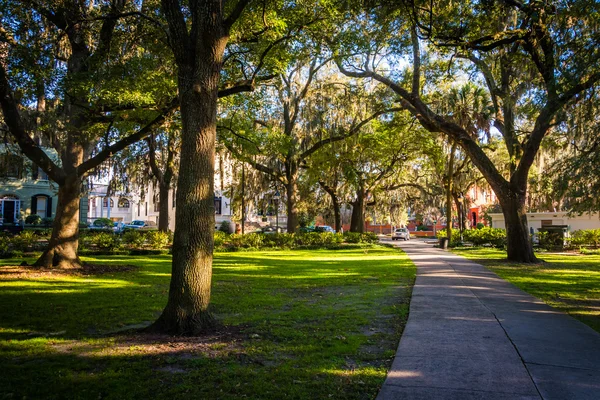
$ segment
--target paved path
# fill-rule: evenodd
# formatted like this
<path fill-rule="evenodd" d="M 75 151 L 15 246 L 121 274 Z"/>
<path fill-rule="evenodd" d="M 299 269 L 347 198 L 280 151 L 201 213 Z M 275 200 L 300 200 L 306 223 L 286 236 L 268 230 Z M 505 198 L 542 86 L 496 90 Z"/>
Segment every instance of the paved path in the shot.
<path fill-rule="evenodd" d="M 410 315 L 391 369 L 377 399 L 381 400 L 402 399 L 578 399 L 600 399 L 600 335 L 584 324 L 550 307 L 505 281 L 480 265 L 417 240 L 396 243 L 402 247 L 417 266 L 418 270 L 410 307 Z"/>

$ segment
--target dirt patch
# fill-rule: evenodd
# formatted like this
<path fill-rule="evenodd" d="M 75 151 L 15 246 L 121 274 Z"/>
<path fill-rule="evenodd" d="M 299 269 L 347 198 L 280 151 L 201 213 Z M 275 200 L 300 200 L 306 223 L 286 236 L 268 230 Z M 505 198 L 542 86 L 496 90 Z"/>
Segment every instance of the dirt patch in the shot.
<path fill-rule="evenodd" d="M 132 265 L 117 265 L 95 264 L 85 263 L 82 268 L 66 269 L 51 268 L 53 269 L 36 267 L 27 265 L 15 266 L 0 266 L 0 279 L 10 279 L 31 278 L 46 277 L 75 276 L 100 275 L 114 273 L 137 271 L 139 267 Z"/>

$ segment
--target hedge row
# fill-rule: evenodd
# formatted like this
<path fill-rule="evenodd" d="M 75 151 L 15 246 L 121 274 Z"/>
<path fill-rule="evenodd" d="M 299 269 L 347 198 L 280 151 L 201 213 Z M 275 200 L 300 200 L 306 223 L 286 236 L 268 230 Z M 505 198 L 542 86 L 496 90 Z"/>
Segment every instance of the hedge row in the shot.
<path fill-rule="evenodd" d="M 129 250 L 136 249 L 153 249 L 158 250 L 168 248 L 172 238 L 170 233 L 155 231 L 141 231 L 134 230 L 126 232 L 122 235 L 106 232 L 95 232 L 91 231 L 80 236 L 79 247 L 80 250 L 95 250 L 112 252 L 124 248 Z"/>
<path fill-rule="evenodd" d="M 289 248 L 287 249 L 312 247 L 331 248 L 338 247 L 345 243 L 374 243 L 378 242 L 378 238 L 376 234 L 372 233 L 363 233 L 347 232 L 343 234 L 326 232 L 319 233 L 315 232 L 301 233 L 284 233 L 258 234 L 254 233 L 241 235 L 242 234 L 233 234 L 229 235 L 218 230 L 215 234 L 215 251 L 234 251 L 238 249 Z"/>
<path fill-rule="evenodd" d="M 469 242 L 476 246 L 490 245 L 497 247 L 502 247 L 506 245 L 506 231 L 502 229 L 487 227 L 484 226 L 477 229 L 464 230 L 462 235 L 463 237 L 463 242 Z M 457 230 L 453 230 L 453 235 L 451 246 L 461 245 L 460 236 L 460 232 Z M 438 237 L 447 237 L 447 233 L 446 229 L 440 229 L 437 234 Z"/>

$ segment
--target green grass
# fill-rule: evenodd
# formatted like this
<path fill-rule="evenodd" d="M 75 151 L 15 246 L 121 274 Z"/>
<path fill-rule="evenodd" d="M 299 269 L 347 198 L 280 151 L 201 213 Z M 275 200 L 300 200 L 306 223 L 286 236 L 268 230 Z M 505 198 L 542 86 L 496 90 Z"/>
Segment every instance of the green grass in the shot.
<path fill-rule="evenodd" d="M 318 399 L 373 399 L 384 380 L 408 314 L 408 305 L 416 268 L 401 251 L 377 247 L 351 250 L 271 251 L 216 254 L 214 265 L 212 310 L 233 333 L 192 339 L 167 337 L 161 340 L 137 334 L 119 335 L 110 332 L 132 325 L 154 320 L 165 305 L 169 282 L 170 256 L 127 257 L 123 256 L 87 258 L 90 262 L 108 264 L 132 264 L 141 267 L 136 271 L 87 276 L 35 274 L 15 275 L 8 266 L 0 269 L 0 398 L 96 398 Z"/>
<path fill-rule="evenodd" d="M 516 285 L 523 290 L 539 298 L 554 307 L 562 310 L 585 323 L 600 333 L 600 255 L 585 255 L 565 253 L 540 253 L 536 255 L 544 262 L 540 264 L 534 265 L 511 263 L 506 260 L 506 252 L 489 248 L 464 248 L 462 249 L 452 249 L 454 253 L 474 260 L 487 266 L 501 277 Z"/>

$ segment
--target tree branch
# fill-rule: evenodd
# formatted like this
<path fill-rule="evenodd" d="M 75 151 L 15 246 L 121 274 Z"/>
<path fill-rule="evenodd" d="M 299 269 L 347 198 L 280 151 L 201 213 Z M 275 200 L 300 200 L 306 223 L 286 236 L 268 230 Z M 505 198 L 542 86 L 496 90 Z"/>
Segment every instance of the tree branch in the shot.
<path fill-rule="evenodd" d="M 17 142 L 22 152 L 32 161 L 46 172 L 51 179 L 60 185 L 64 182 L 66 175 L 63 169 L 58 166 L 31 138 L 26 131 L 20 116 L 16 102 L 12 94 L 4 66 L 4 62 L 0 62 L 0 103 L 3 113 L 4 121 L 9 128 L 10 132 Z"/>
<path fill-rule="evenodd" d="M 99 165 L 115 153 L 124 149 L 128 146 L 138 141 L 143 139 L 152 132 L 152 129 L 157 125 L 163 122 L 169 114 L 177 108 L 177 103 L 171 103 L 162 113 L 149 123 L 135 133 L 122 139 L 100 151 L 93 157 L 80 164 L 77 168 L 77 171 L 81 176 Z"/>
<path fill-rule="evenodd" d="M 379 111 L 373 114 L 350 129 L 346 134 L 327 138 L 320 141 L 316 143 L 300 155 L 300 159 L 304 159 L 311 155 L 321 148 L 327 144 L 343 140 L 352 136 L 358 132 L 363 127 L 368 123 L 374 119 L 384 114 L 405 110 L 399 107 Z"/>

